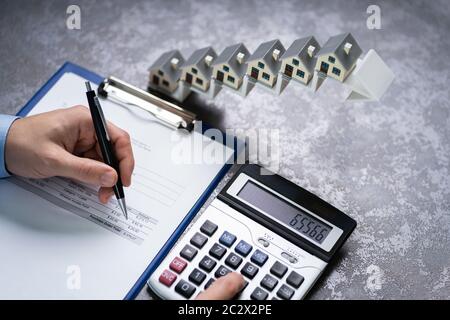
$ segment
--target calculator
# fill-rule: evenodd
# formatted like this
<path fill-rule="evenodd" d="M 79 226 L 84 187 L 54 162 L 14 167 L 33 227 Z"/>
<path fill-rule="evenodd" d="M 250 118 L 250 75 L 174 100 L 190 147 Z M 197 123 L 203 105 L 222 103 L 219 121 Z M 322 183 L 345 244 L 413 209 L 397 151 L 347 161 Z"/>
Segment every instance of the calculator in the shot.
<path fill-rule="evenodd" d="M 333 257 L 356 227 L 356 221 L 315 195 L 282 177 L 254 164 L 243 164 L 218 195 L 197 219 L 190 225 L 188 230 L 172 249 L 148 280 L 148 284 L 153 293 L 163 299 L 193 299 L 201 292 L 206 289 L 217 279 L 233 271 L 241 273 L 247 283 L 236 298 L 241 300 L 292 299 L 302 300 L 318 279 Z"/>

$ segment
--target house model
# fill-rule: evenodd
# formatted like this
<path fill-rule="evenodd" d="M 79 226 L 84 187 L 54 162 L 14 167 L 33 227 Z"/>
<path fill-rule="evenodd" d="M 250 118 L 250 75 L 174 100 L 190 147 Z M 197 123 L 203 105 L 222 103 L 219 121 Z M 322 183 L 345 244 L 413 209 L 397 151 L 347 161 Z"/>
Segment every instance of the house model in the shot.
<path fill-rule="evenodd" d="M 271 40 L 273 41 L 266 42 L 260 45 L 257 49 L 251 56 L 247 62 L 247 75 L 255 81 L 257 81 L 269 86 L 269 87 L 273 87 L 276 81 L 278 72 L 279 72 L 281 65 L 281 55 L 285 53 L 285 49 L 279 40 Z"/>
<path fill-rule="evenodd" d="M 313 76 L 316 63 L 316 59 L 315 55 L 320 49 L 320 45 L 313 36 L 311 36 L 295 40 L 282 56 L 281 59 L 282 63 L 281 70 L 285 76 L 301 82 L 306 85 Z"/>
<path fill-rule="evenodd" d="M 149 81 L 151 85 L 155 88 L 160 89 L 166 92 L 173 93 L 178 86 L 178 82 L 180 78 L 181 74 L 180 66 L 184 63 L 184 59 L 178 50 L 172 50 L 162 54 L 149 69 Z"/>
<path fill-rule="evenodd" d="M 210 46 L 194 51 L 192 54 L 182 66 L 182 72 L 181 79 L 190 85 L 202 91 L 206 91 L 208 90 L 212 74 L 212 64 L 217 55 L 213 48 Z"/>
<path fill-rule="evenodd" d="M 244 76 L 247 70 L 247 65 L 246 61 L 250 58 L 250 54 L 244 44 L 241 43 L 226 47 L 213 63 L 213 78 L 222 83 L 234 89 L 238 90 L 241 85 L 243 81 Z"/>
<path fill-rule="evenodd" d="M 315 70 L 325 75 L 340 81 L 343 82 L 355 66 L 358 59 L 361 55 L 362 51 L 356 41 L 350 33 L 344 33 L 330 38 L 319 51 L 317 55 L 317 60 Z"/>

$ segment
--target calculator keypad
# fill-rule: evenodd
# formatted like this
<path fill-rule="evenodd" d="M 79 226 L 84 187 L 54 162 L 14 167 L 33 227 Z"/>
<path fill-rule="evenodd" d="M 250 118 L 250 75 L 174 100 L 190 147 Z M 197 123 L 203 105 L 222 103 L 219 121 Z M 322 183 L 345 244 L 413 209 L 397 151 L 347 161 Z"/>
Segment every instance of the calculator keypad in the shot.
<path fill-rule="evenodd" d="M 292 299 L 296 290 L 300 288 L 305 279 L 302 275 L 291 269 L 289 273 L 289 267 L 274 257 L 270 258 L 268 254 L 257 248 L 255 250 L 252 244 L 223 229 L 212 220 L 205 220 L 199 229 L 193 231 L 193 235 L 189 240 L 189 244 L 185 244 L 175 257 L 171 261 L 168 267 L 160 274 L 159 282 L 170 288 L 175 283 L 174 291 L 187 299 L 191 298 L 198 289 L 198 293 L 208 288 L 217 279 L 224 276 L 233 271 L 239 272 L 244 276 L 245 286 L 234 298 L 238 298 L 250 286 L 247 297 L 255 300 L 278 299 Z M 264 268 L 262 276 L 257 276 L 261 268 Z M 212 237 L 210 246 L 204 246 Z M 187 266 L 192 263 L 193 266 L 186 271 Z M 198 258 L 199 252 L 204 254 Z M 270 263 L 267 267 L 264 265 Z M 218 235 L 214 235 L 219 231 Z"/>

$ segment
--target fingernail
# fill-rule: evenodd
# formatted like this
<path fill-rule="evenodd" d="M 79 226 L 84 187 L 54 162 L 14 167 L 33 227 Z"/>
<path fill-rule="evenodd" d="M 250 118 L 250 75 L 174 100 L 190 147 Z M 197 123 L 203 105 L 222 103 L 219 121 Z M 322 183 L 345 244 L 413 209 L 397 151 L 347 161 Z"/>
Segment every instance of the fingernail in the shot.
<path fill-rule="evenodd" d="M 114 185 L 115 181 L 115 177 L 113 173 L 106 173 L 102 175 L 100 179 L 101 185 L 105 187 L 110 187 Z"/>

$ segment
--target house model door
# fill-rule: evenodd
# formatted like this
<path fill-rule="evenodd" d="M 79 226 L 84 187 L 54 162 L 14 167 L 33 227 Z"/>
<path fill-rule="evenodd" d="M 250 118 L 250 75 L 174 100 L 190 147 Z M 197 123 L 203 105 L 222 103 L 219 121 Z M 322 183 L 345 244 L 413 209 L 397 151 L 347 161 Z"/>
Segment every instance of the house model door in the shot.
<path fill-rule="evenodd" d="M 291 65 L 287 64 L 286 63 L 285 70 L 285 75 L 289 77 L 292 77 L 293 67 Z"/>
<path fill-rule="evenodd" d="M 217 74 L 217 80 L 221 82 L 223 82 L 224 77 L 224 73 L 220 71 L 218 71 Z"/>
<path fill-rule="evenodd" d="M 325 62 L 322 61 L 320 69 L 320 71 L 326 74 L 327 74 L 329 68 L 329 64 Z"/>
<path fill-rule="evenodd" d="M 187 73 L 186 76 L 186 81 L 188 84 L 192 84 L 193 77 L 192 76 L 190 73 Z"/>
<path fill-rule="evenodd" d="M 259 70 L 253 67 L 251 73 L 251 77 L 255 79 L 256 80 L 258 79 L 259 71 Z"/>

